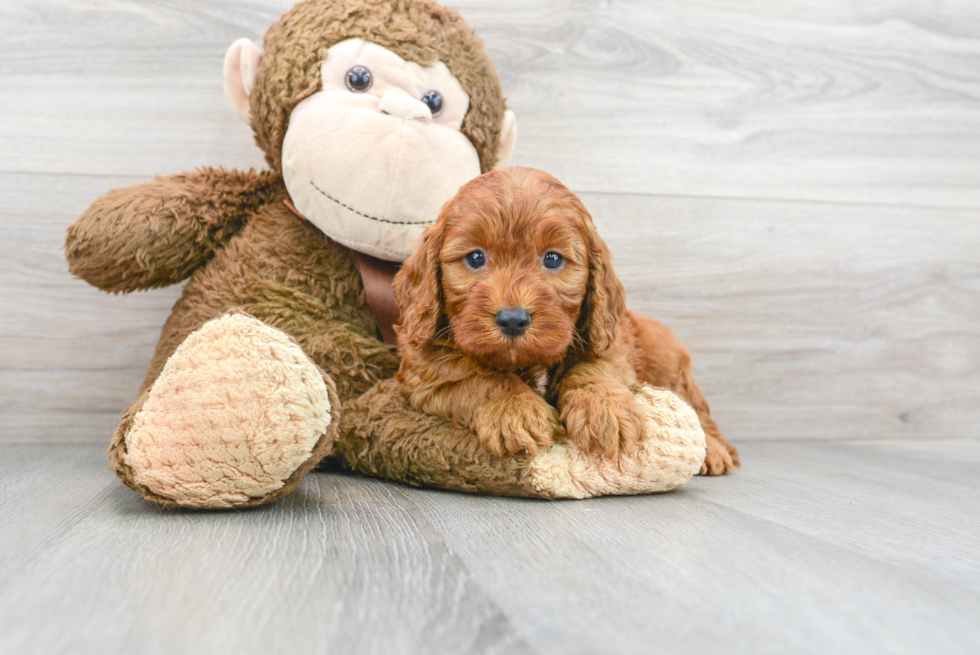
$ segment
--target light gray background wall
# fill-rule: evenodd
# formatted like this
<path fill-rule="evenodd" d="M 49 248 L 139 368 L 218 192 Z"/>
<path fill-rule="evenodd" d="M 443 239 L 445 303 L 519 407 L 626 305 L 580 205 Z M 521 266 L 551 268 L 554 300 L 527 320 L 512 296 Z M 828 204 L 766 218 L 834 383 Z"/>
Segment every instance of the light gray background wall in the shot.
<path fill-rule="evenodd" d="M 980 435 L 980 12 L 977 2 L 751 0 L 747 2 L 469 0 L 454 3 L 485 39 L 519 123 L 520 138 L 514 163 L 546 169 L 581 194 L 610 244 L 632 307 L 666 321 L 692 349 L 698 377 L 722 426 L 734 440 L 974 437 Z M 178 288 L 114 298 L 69 277 L 60 251 L 64 230 L 93 199 L 111 188 L 201 165 L 262 167 L 261 154 L 222 96 L 221 65 L 224 49 L 239 36 L 257 39 L 292 0 L 257 2 L 43 0 L 0 5 L 0 440 L 106 442 L 119 415 L 131 401 Z"/>

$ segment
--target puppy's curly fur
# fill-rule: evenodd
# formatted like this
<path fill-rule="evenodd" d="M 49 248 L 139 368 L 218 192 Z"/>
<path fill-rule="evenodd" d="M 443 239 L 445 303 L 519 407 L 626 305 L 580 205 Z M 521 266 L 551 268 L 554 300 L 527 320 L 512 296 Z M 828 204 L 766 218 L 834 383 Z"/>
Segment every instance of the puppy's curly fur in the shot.
<path fill-rule="evenodd" d="M 629 387 L 640 380 L 675 391 L 696 409 L 707 437 L 707 455 L 701 474 L 721 474 L 739 466 L 737 451 L 722 438 L 704 397 L 691 374 L 689 352 L 663 324 L 626 309 L 624 288 L 611 267 L 610 253 L 582 202 L 554 177 L 537 170 L 516 167 L 491 171 L 469 182 L 443 208 L 437 222 L 424 234 L 420 247 L 395 277 L 394 290 L 402 314 L 396 329 L 402 362 L 397 377 L 413 406 L 474 430 L 484 448 L 492 454 L 532 452 L 566 435 L 582 449 L 612 457 L 633 451 L 642 436 L 643 422 Z"/>

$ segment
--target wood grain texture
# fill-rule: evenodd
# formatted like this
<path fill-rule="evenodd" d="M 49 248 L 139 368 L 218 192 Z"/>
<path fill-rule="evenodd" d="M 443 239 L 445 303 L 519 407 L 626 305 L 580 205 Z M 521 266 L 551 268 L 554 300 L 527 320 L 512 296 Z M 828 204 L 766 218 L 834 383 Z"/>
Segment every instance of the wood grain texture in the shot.
<path fill-rule="evenodd" d="M 283 502 L 258 512 L 181 514 L 158 510 L 122 489 L 106 470 L 100 448 L 60 446 L 42 451 L 3 445 L 3 515 L 6 523 L 0 583 L 0 652 L 49 653 L 61 652 L 240 653 L 320 652 L 367 653 L 421 652 L 424 644 L 435 643 L 446 653 L 531 653 L 506 618 L 409 504 L 390 501 L 396 487 L 335 479 L 333 484 L 309 485 Z"/>
<path fill-rule="evenodd" d="M 583 196 L 612 247 L 633 308 L 665 320 L 692 349 L 697 375 L 723 427 L 734 440 L 980 437 L 980 267 L 976 255 L 980 240 L 980 5 L 966 0 L 921 3 L 905 0 L 823 3 L 765 0 L 740 3 L 645 1 L 469 0 L 454 3 L 483 35 L 521 125 L 515 162 L 550 170 Z M 239 36 L 257 38 L 293 0 L 254 2 L 97 0 L 0 2 L 0 310 L 0 439 L 105 441 L 136 389 L 178 289 L 109 297 L 69 277 L 61 252 L 64 230 L 90 202 L 110 188 L 201 165 L 263 166 L 248 127 L 236 119 L 222 96 L 220 72 L 224 48 Z"/>
<path fill-rule="evenodd" d="M 657 496 L 554 502 L 479 497 L 415 489 L 352 476 L 312 473 L 295 494 L 275 505 L 251 512 L 162 512 L 119 485 L 106 470 L 99 445 L 0 445 L 0 652 L 26 654 L 59 652 L 238 653 L 691 653 L 974 653 L 980 646 L 980 501 L 975 493 L 980 444 L 974 441 L 754 444 L 742 448 L 752 465 L 726 478 L 698 478 L 676 492 Z"/>
<path fill-rule="evenodd" d="M 980 329 L 980 263 L 974 253 L 980 248 L 979 212 L 930 210 L 928 220 L 915 208 L 583 194 L 584 199 L 616 255 L 615 265 L 626 286 L 630 306 L 667 322 L 688 345 L 694 356 L 695 371 L 722 426 L 735 439 L 811 439 L 980 437 Z"/>
<path fill-rule="evenodd" d="M 572 2 L 553 0 L 470 0 L 455 3 L 485 40 L 521 123 L 520 162 L 553 172 L 577 190 L 913 204 L 976 208 L 980 200 L 980 8 L 969 0 L 920 3 L 909 0 L 871 0 L 861 3 L 758 0 L 737 4 L 697 1 L 636 0 Z M 5 92 L 0 98 L 0 138 L 6 146 L 1 172 L 56 172 L 146 176 L 205 164 L 260 165 L 258 153 L 222 98 L 220 73 L 223 50 L 241 35 L 257 40 L 291 0 L 245 3 L 191 0 L 94 2 L 44 0 L 28 4 L 7 2 L 0 6 L 0 70 Z"/>
<path fill-rule="evenodd" d="M 978 212 L 931 209 L 926 223 L 920 208 L 883 207 L 587 193 L 582 196 L 615 254 L 631 307 L 667 322 L 691 348 L 698 378 L 724 430 L 737 442 L 762 439 L 939 438 L 980 436 L 980 331 L 980 277 Z M 64 226 L 94 197 L 118 183 L 118 177 L 0 175 L 9 190 L 0 196 L 0 212 L 11 218 L 8 238 L 0 246 L 0 363 L 0 408 L 5 416 L 0 433 L 5 439 L 107 440 L 116 419 L 132 400 L 179 287 L 121 297 L 106 295 L 69 276 L 60 250 Z"/>

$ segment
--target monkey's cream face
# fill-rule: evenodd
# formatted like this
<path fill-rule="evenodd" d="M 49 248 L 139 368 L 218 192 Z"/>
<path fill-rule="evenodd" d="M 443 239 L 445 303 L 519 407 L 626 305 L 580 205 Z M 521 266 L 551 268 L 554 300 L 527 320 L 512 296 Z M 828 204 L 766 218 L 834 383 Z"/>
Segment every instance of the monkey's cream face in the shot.
<path fill-rule="evenodd" d="M 322 90 L 300 102 L 291 114 L 283 144 L 282 165 L 284 182 L 298 211 L 331 238 L 351 248 L 385 260 L 402 261 L 414 251 L 422 231 L 435 220 L 442 205 L 456 194 L 461 186 L 481 173 L 477 150 L 459 129 L 469 107 L 469 97 L 442 61 L 428 68 L 406 61 L 381 46 L 356 38 L 333 45 L 321 66 Z"/>

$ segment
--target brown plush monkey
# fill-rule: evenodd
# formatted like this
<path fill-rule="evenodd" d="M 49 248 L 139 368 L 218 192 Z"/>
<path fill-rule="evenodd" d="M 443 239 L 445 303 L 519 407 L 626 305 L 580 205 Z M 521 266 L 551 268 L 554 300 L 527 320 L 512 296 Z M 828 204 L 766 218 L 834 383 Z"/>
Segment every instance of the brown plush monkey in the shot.
<path fill-rule="evenodd" d="M 482 43 L 457 13 L 427 0 L 307 0 L 287 12 L 265 35 L 263 50 L 245 40 L 234 43 L 225 59 L 225 91 L 238 113 L 250 122 L 271 169 L 261 173 L 206 168 L 112 191 L 96 201 L 68 231 L 66 254 L 73 273 L 105 291 L 126 292 L 189 281 L 165 326 L 139 395 L 121 420 L 110 447 L 110 465 L 127 485 L 158 504 L 191 507 L 237 507 L 266 503 L 290 491 L 325 456 L 332 455 L 345 467 L 406 482 L 497 494 L 556 497 L 659 491 L 679 486 L 698 470 L 704 457 L 704 437 L 694 412 L 671 393 L 642 386 L 635 391 L 647 414 L 652 437 L 629 462 L 592 461 L 570 446 L 556 446 L 533 457 L 491 458 L 471 433 L 410 409 L 390 379 L 398 366 L 397 354 L 380 340 L 359 270 L 370 257 L 397 262 L 407 257 L 420 233 L 461 184 L 505 161 L 514 147 L 516 128 Z"/>

